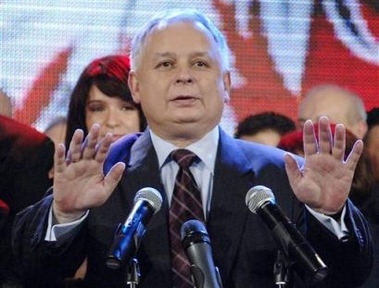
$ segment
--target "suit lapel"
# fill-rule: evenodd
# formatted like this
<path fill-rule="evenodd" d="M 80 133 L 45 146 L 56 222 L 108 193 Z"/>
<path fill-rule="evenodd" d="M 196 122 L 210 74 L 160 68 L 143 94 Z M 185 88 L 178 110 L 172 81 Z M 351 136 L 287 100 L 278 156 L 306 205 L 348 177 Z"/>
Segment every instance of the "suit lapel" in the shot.
<path fill-rule="evenodd" d="M 246 218 L 250 213 L 245 204 L 245 197 L 248 190 L 252 187 L 253 183 L 254 174 L 252 169 L 251 160 L 249 162 L 241 149 L 231 137 L 220 131 L 220 138 L 215 169 L 212 198 L 210 213 L 208 221 L 208 230 L 212 243 L 213 252 L 216 264 L 221 271 L 221 275 L 230 275 L 237 253 L 245 224 Z"/>

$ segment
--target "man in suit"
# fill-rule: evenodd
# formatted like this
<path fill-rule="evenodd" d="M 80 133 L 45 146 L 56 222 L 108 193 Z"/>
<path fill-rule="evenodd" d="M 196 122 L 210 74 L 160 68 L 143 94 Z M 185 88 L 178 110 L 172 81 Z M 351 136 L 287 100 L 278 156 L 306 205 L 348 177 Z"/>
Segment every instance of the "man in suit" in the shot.
<path fill-rule="evenodd" d="M 134 38 L 131 51 L 132 67 L 129 83 L 135 102 L 141 103 L 150 127 L 141 135 L 128 136 L 111 145 L 112 136 L 108 134 L 98 142 L 100 126 L 94 125 L 84 141 L 81 129 L 76 131 L 66 154 L 65 147 L 60 144 L 55 155 L 55 172 L 53 194 L 19 214 L 15 228 L 13 246 L 20 263 L 20 269 L 25 285 L 33 287 L 58 287 L 63 278 L 72 275 L 87 255 L 88 262 L 87 273 L 83 283 L 91 287 L 125 287 L 126 266 L 112 271 L 104 265 L 118 224 L 122 222 L 132 207 L 135 193 L 143 187 L 152 187 L 160 191 L 163 200 L 162 207 L 149 223 L 136 257 L 139 262 L 141 274 L 139 287 L 191 287 L 174 284 L 170 253 L 169 211 L 175 199 L 173 195 L 175 175 L 179 168 L 170 156 L 172 151 L 182 147 L 195 153 L 199 160 L 189 168 L 200 189 L 202 206 L 208 232 L 212 242 L 214 262 L 219 268 L 224 287 L 275 287 L 272 272 L 278 248 L 270 231 L 258 216 L 251 213 L 245 205 L 245 197 L 248 190 L 255 185 L 266 185 L 274 191 L 277 201 L 284 211 L 298 226 L 332 271 L 319 287 L 353 287 L 363 282 L 370 271 L 372 263 L 372 246 L 365 219 L 347 198 L 355 167 L 363 148 L 361 140 L 357 142 L 347 160 L 343 162 L 345 126 L 338 125 L 333 141 L 328 118 L 320 118 L 320 138 L 315 140 L 312 121 L 307 121 L 304 127 L 305 162 L 275 148 L 235 139 L 223 132 L 219 125 L 224 104 L 229 100 L 230 82 L 230 69 L 227 43 L 219 30 L 201 13 L 190 10 L 165 12 L 152 19 Z M 307 287 L 298 276 L 290 286 Z"/>

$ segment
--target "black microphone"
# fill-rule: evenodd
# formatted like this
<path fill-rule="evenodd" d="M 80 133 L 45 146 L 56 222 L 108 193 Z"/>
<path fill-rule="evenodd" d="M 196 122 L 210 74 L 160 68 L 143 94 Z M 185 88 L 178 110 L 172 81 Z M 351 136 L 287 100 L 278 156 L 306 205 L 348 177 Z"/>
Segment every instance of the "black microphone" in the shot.
<path fill-rule="evenodd" d="M 189 220 L 182 225 L 181 230 L 181 234 L 182 244 L 186 254 L 190 262 L 191 266 L 190 268 L 196 288 L 222 288 L 222 284 L 218 269 L 214 264 L 212 256 L 211 242 L 204 224 L 198 220 Z"/>
<path fill-rule="evenodd" d="M 129 262 L 136 253 L 146 230 L 146 226 L 154 214 L 160 210 L 162 202 L 162 198 L 160 194 L 156 189 L 149 187 L 138 190 L 134 199 L 134 205 L 132 210 L 123 224 L 120 224 L 116 232 L 116 235 L 107 257 L 106 264 L 109 268 L 118 269 L 121 265 L 123 261 Z"/>
<path fill-rule="evenodd" d="M 280 208 L 275 202 L 275 198 L 272 191 L 268 188 L 264 186 L 255 186 L 247 192 L 245 201 L 250 211 L 259 215 L 271 230 L 276 241 L 285 255 L 289 260 L 294 262 L 295 271 L 305 282 L 313 285 L 324 279 L 327 275 L 328 269 L 320 257 L 294 225 L 287 216 L 286 217 Z"/>

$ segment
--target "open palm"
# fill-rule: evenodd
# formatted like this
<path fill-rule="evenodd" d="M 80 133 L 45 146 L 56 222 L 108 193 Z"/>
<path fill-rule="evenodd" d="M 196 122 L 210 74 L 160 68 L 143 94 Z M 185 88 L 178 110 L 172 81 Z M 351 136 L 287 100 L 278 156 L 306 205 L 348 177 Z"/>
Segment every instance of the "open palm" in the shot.
<path fill-rule="evenodd" d="M 79 129 L 74 133 L 69 149 L 67 158 L 65 158 L 65 149 L 64 145 L 59 145 L 55 154 L 54 181 L 54 188 L 53 192 L 54 196 L 53 209 L 56 217 L 59 223 L 69 222 L 75 220 L 85 213 L 88 209 L 102 205 L 108 198 L 121 178 L 125 166 L 124 163 L 116 163 L 106 176 L 103 172 L 103 164 L 108 153 L 109 148 L 112 141 L 112 135 L 108 134 L 98 143 L 100 126 L 95 124 L 91 129 L 83 143 L 83 131 Z"/>
<path fill-rule="evenodd" d="M 286 169 L 292 189 L 299 200 L 320 213 L 329 214 L 333 214 L 339 212 L 344 206 L 350 190 L 356 166 L 363 149 L 363 143 L 359 139 L 355 144 L 347 159 L 344 159 L 346 142 L 345 137 L 345 127 L 341 124 L 337 124 L 334 139 L 332 135 L 329 121 L 327 117 L 321 117 L 319 121 L 319 139 L 316 139 L 312 122 L 309 119 L 304 126 L 304 151 L 305 159 L 303 167 L 298 167 L 296 160 L 291 155 L 286 154 L 285 158 L 286 164 Z"/>

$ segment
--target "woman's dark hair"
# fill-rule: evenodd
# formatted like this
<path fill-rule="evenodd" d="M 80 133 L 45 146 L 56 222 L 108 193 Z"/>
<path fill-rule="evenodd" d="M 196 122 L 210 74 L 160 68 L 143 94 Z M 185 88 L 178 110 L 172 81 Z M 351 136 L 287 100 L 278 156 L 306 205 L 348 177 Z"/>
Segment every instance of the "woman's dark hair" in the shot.
<path fill-rule="evenodd" d="M 67 150 L 72 137 L 76 129 L 81 128 L 84 132 L 84 136 L 88 135 L 88 130 L 86 126 L 86 105 L 90 88 L 93 84 L 103 93 L 110 97 L 119 97 L 125 101 L 131 103 L 137 108 L 139 113 L 140 131 L 143 131 L 146 127 L 146 120 L 141 108 L 140 104 L 136 104 L 133 100 L 128 85 L 128 78 L 130 70 L 130 64 L 129 57 L 124 55 L 109 55 L 92 61 L 83 71 L 76 84 L 71 95 L 67 117 L 67 127 L 65 139 L 65 143 Z"/>

